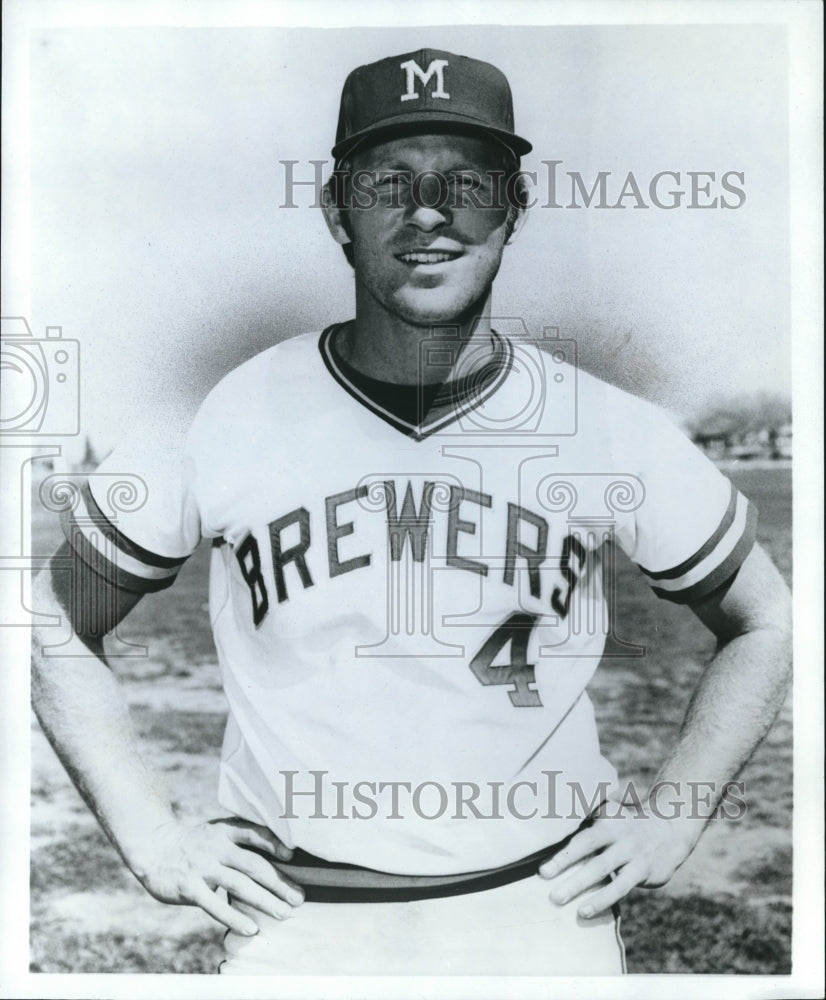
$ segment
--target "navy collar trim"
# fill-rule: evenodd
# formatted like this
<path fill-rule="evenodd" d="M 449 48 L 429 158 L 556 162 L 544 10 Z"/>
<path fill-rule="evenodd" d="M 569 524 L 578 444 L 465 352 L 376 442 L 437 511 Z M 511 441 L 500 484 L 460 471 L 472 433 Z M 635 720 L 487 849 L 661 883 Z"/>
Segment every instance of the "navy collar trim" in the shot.
<path fill-rule="evenodd" d="M 333 324 L 324 330 L 320 336 L 318 345 L 323 361 L 329 372 L 339 385 L 367 409 L 404 434 L 420 441 L 442 429 L 483 404 L 501 387 L 512 367 L 513 349 L 509 341 L 492 331 L 500 359 L 497 372 L 480 392 L 472 392 L 456 404 L 446 413 L 440 410 L 439 415 L 429 421 L 426 416 L 422 422 L 417 424 L 409 422 L 382 406 L 351 381 L 339 363 L 332 342 L 344 324 Z"/>

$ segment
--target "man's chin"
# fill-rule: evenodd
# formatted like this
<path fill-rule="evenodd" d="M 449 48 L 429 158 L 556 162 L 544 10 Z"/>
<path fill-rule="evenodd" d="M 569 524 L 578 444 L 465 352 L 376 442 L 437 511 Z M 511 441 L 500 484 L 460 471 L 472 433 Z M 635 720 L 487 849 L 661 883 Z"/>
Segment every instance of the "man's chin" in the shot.
<path fill-rule="evenodd" d="M 441 295 L 436 292 L 431 292 L 425 295 L 419 294 L 414 297 L 406 298 L 396 304 L 397 312 L 405 321 L 414 326 L 428 327 L 459 322 L 466 318 L 468 311 L 476 300 L 458 300 L 455 296 Z"/>

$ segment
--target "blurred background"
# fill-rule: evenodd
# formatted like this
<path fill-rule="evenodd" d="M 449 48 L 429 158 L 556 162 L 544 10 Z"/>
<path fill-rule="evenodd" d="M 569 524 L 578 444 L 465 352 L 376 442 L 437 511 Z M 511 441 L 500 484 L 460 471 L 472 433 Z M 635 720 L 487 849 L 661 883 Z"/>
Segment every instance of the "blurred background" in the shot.
<path fill-rule="evenodd" d="M 32 248 L 31 328 L 37 338 L 51 324 L 80 344 L 81 437 L 64 452 L 107 451 L 134 420 L 192 406 L 228 370 L 271 343 L 352 315 L 353 274 L 326 230 L 310 184 L 288 190 L 287 159 L 295 181 L 313 181 L 316 161 L 329 161 L 343 79 L 355 65 L 427 45 L 491 60 L 506 73 L 513 89 L 518 131 L 535 144 L 522 166 L 537 173 L 538 204 L 505 261 L 495 288 L 494 315 L 523 318 L 531 334 L 551 325 L 576 340 L 583 367 L 662 404 L 717 449 L 756 445 L 745 434 L 761 436 L 766 453 L 783 451 L 788 419 L 790 335 L 786 56 L 784 31 L 772 25 L 683 26 L 451 27 L 411 29 L 187 28 L 77 28 L 34 31 L 31 36 Z M 606 198 L 585 206 L 571 173 L 589 189 L 604 171 Z M 662 171 L 674 171 L 657 184 L 662 204 L 675 203 L 671 191 L 684 192 L 676 208 L 657 208 L 650 197 L 649 182 Z M 550 169 L 554 170 L 557 208 L 547 207 Z M 692 198 L 690 171 L 714 174 L 697 179 L 701 191 Z M 625 183 L 631 172 L 646 208 Z"/>

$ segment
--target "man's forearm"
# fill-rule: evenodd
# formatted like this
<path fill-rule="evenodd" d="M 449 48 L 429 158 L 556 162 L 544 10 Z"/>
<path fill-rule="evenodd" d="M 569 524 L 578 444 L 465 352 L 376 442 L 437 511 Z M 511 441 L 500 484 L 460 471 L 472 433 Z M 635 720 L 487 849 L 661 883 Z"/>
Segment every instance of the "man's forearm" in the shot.
<path fill-rule="evenodd" d="M 685 809 L 689 804 L 693 818 L 707 818 L 712 815 L 727 783 L 735 778 L 771 726 L 786 697 L 791 674 L 791 639 L 786 627 L 763 627 L 737 636 L 722 646 L 706 669 L 692 697 L 678 740 L 659 770 L 654 787 L 658 802 L 681 803 Z"/>
<path fill-rule="evenodd" d="M 287 860 L 291 853 L 268 828 L 234 817 L 192 822 L 177 819 L 158 778 L 144 765 L 124 695 L 105 661 L 100 640 L 88 638 L 115 624 L 97 622 L 91 632 L 73 633 L 58 657 L 46 656 L 43 631 L 35 628 L 32 676 L 32 702 L 43 729 L 80 792 L 134 875 L 156 899 L 169 903 L 194 905 L 239 934 L 256 934 L 256 922 L 230 904 L 226 896 L 280 919 L 303 901 L 303 893 L 261 855 Z M 93 609 L 94 602 L 85 599 L 99 584 L 80 568 L 74 582 L 77 593 L 60 592 L 60 578 L 47 572 L 38 577 L 33 588 L 37 608 L 76 625 L 66 607 Z M 123 615 L 138 601 L 136 595 L 111 594 Z"/>
<path fill-rule="evenodd" d="M 648 808 L 640 811 L 638 800 L 598 817 L 590 827 L 577 833 L 562 851 L 540 867 L 540 874 L 552 880 L 551 898 L 560 904 L 589 888 L 600 887 L 578 912 L 586 918 L 609 908 L 637 886 L 657 887 L 665 884 L 693 850 L 729 782 L 734 779 L 770 727 L 782 705 L 789 684 L 791 669 L 791 604 L 788 589 L 763 551 L 756 546 L 734 579 L 692 610 L 718 637 L 721 648 L 705 670 L 693 694 L 678 740 L 662 765 L 650 793 Z"/>
<path fill-rule="evenodd" d="M 44 570 L 33 583 L 33 597 L 39 610 L 63 621 L 71 629 L 68 641 L 60 645 L 60 656 L 50 656 L 51 630 L 34 627 L 31 694 L 33 708 L 45 733 L 78 790 L 132 870 L 139 875 L 141 848 L 151 831 L 174 819 L 169 801 L 141 758 L 134 729 L 122 689 L 105 661 L 101 639 L 79 634 L 69 609 L 117 606 L 124 613 L 137 602 L 137 595 L 106 595 L 114 599 L 94 601 L 100 582 L 96 578 L 86 581 L 79 570 L 68 583 L 62 574 Z M 115 622 L 93 621 L 93 615 L 79 615 L 95 626 L 91 634 L 98 635 Z"/>
<path fill-rule="evenodd" d="M 636 886 L 658 887 L 666 883 L 694 849 L 728 782 L 734 778 L 770 726 L 784 698 L 789 676 L 789 640 L 783 629 L 753 630 L 728 642 L 709 665 L 693 697 L 676 746 L 662 766 L 649 799 L 649 809 L 640 810 L 638 800 L 618 813 L 611 810 L 574 836 L 568 845 L 540 868 L 540 874 L 552 880 L 551 898 L 560 905 L 590 888 L 601 887 L 578 910 L 580 917 L 589 918 L 615 904 Z"/>
<path fill-rule="evenodd" d="M 142 760 L 127 705 L 119 684 L 107 665 L 76 637 L 71 640 L 71 647 L 61 647 L 61 657 L 46 657 L 36 633 L 32 669 L 32 704 L 44 731 L 77 788 L 130 867 L 137 866 L 141 845 L 154 829 L 174 819 L 169 801 L 162 791 L 157 777 L 151 774 Z M 78 655 L 65 656 L 69 649 Z"/>

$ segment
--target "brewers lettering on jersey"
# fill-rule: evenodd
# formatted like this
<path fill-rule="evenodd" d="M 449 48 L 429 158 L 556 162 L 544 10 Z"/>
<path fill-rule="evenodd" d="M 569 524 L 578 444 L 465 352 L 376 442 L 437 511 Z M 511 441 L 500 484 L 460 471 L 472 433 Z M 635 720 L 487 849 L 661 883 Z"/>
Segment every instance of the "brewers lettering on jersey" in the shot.
<path fill-rule="evenodd" d="M 199 906 L 229 929 L 222 973 L 609 975 L 624 970 L 617 903 L 635 886 L 660 887 L 685 860 L 782 703 L 789 671 L 789 597 L 780 577 L 756 541 L 757 511 L 656 408 L 577 369 L 576 346 L 550 327 L 536 332 L 491 311 L 491 288 L 508 241 L 515 239 L 527 209 L 519 163 L 532 146 L 515 131 L 510 87 L 499 69 L 475 59 L 425 48 L 357 68 L 344 81 L 332 172 L 323 194 L 324 218 L 355 272 L 356 316 L 279 343 L 234 370 L 207 395 L 192 423 L 153 440 L 137 435 L 116 448 L 66 511 L 64 556 L 75 558 L 71 582 L 54 569 L 38 578 L 38 606 L 69 617 L 75 631 L 58 663 L 35 646 L 33 700 L 44 729 L 129 868 L 156 899 Z M 211 540 L 210 617 L 229 707 L 218 793 L 227 815 L 195 824 L 180 821 L 143 762 L 120 692 L 106 666 L 102 639 L 146 593 L 167 588 L 202 539 Z M 611 636 L 612 647 L 644 669 L 643 648 L 624 643 L 609 610 L 615 546 L 634 560 L 658 597 L 682 605 L 719 638 L 718 652 L 703 674 L 681 731 L 648 793 L 621 801 L 619 776 L 602 752 L 587 688 Z M 146 502 L 115 512 L 103 484 L 127 472 L 146 486 Z M 713 791 L 700 803 L 690 786 L 700 780 Z"/>

